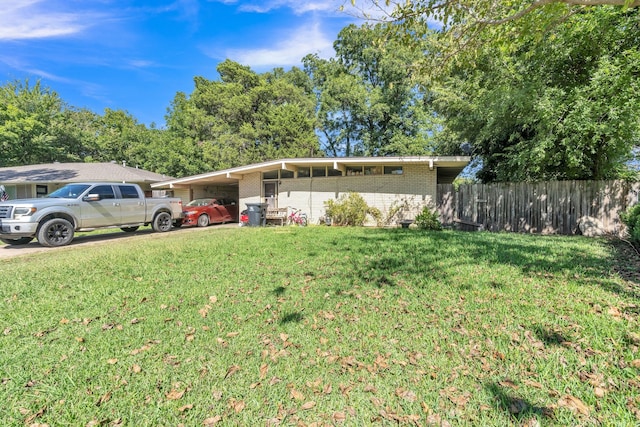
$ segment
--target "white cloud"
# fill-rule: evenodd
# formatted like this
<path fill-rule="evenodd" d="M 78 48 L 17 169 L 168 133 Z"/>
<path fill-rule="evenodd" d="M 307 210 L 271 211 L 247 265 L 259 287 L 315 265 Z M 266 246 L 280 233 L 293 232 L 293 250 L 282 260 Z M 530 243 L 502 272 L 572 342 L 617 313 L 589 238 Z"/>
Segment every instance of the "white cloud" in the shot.
<path fill-rule="evenodd" d="M 36 39 L 66 36 L 82 32 L 93 23 L 98 16 L 85 13 L 59 12 L 53 11 L 56 7 L 42 0 L 3 0 L 2 5 L 3 11 L 0 15 L 0 40 Z"/>
<path fill-rule="evenodd" d="M 333 40 L 329 38 L 322 32 L 318 23 L 301 27 L 289 33 L 281 35 L 281 40 L 273 42 L 273 46 L 266 48 L 244 49 L 229 49 L 219 54 L 213 53 L 211 56 L 228 58 L 245 65 L 248 65 L 254 68 L 275 67 L 299 66 L 303 57 L 310 53 L 316 53 L 320 56 L 326 58 L 333 56 L 335 53 L 333 50 Z"/>
<path fill-rule="evenodd" d="M 239 10 L 245 12 L 249 12 L 266 13 L 276 9 L 284 8 L 288 8 L 298 15 L 311 12 L 325 12 L 335 14 L 339 13 L 340 6 L 346 1 L 342 0 L 208 0 L 219 2 L 230 5 L 233 4 L 237 5 Z M 346 0 L 348 4 L 351 0 Z"/>

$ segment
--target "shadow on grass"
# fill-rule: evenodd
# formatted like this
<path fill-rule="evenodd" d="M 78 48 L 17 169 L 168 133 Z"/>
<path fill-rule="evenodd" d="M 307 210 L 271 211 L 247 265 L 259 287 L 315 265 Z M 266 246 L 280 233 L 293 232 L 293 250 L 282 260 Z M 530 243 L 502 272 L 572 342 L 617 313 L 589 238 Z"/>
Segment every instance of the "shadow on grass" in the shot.
<path fill-rule="evenodd" d="M 531 326 L 531 329 L 538 339 L 539 339 L 547 346 L 561 346 L 565 343 L 569 343 L 571 341 L 566 336 L 557 331 L 553 330 L 549 330 L 544 328 L 539 325 Z"/>
<path fill-rule="evenodd" d="M 293 312 L 285 315 L 279 320 L 280 324 L 293 323 L 298 323 L 304 320 L 304 315 L 300 312 Z"/>
<path fill-rule="evenodd" d="M 492 233 L 432 232 L 418 230 L 384 229 L 373 229 L 355 238 L 359 242 L 345 241 L 334 241 L 335 248 L 351 254 L 348 261 L 353 272 L 350 285 L 365 284 L 381 287 L 397 285 L 399 277 L 409 275 L 417 276 L 422 281 L 434 280 L 453 286 L 470 285 L 460 283 L 455 276 L 463 267 L 483 266 L 488 268 L 501 266 L 518 269 L 525 276 L 538 276 L 576 280 L 576 274 L 586 283 L 597 285 L 609 291 L 631 298 L 640 298 L 640 286 L 625 287 L 618 284 L 611 274 L 615 253 L 611 256 L 599 256 L 596 251 L 591 251 L 583 238 L 570 238 L 558 236 L 525 236 L 520 234 Z M 502 289 L 510 285 L 499 280 L 492 280 L 484 285 Z"/>
<path fill-rule="evenodd" d="M 286 290 L 286 288 L 282 286 L 278 286 L 272 291 L 275 296 L 279 297 L 285 294 Z"/>
<path fill-rule="evenodd" d="M 521 421 L 529 420 L 534 417 L 538 417 L 551 419 L 555 416 L 552 408 L 537 406 L 526 400 L 513 395 L 504 387 L 497 383 L 493 383 L 486 386 L 487 390 L 492 394 L 500 409 L 506 412 L 516 420 Z"/>

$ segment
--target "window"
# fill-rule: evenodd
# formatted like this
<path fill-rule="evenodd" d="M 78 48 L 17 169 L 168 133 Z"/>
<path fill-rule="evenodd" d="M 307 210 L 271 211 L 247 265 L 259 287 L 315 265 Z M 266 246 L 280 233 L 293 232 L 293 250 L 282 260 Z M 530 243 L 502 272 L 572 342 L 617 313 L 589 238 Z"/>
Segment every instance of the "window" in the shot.
<path fill-rule="evenodd" d="M 263 173 L 263 179 L 278 179 L 278 170 L 274 170 L 272 171 L 268 171 Z"/>
<path fill-rule="evenodd" d="M 48 193 L 48 189 L 47 185 L 36 185 L 36 197 L 38 197 L 38 198 L 46 196 Z"/>
<path fill-rule="evenodd" d="M 377 175 L 381 174 L 382 170 L 381 167 L 377 166 L 365 166 L 364 169 L 364 174 L 367 175 Z"/>
<path fill-rule="evenodd" d="M 281 178 L 285 179 L 288 178 L 294 178 L 294 172 L 289 170 L 281 170 L 280 173 Z"/>
<path fill-rule="evenodd" d="M 394 175 L 402 175 L 403 173 L 403 167 L 401 166 L 385 166 L 384 169 L 384 174 L 387 175 L 389 174 Z"/>
<path fill-rule="evenodd" d="M 337 169 L 333 169 L 332 167 L 328 167 L 327 170 L 327 176 L 342 176 L 342 171 L 341 171 Z"/>
<path fill-rule="evenodd" d="M 312 168 L 312 176 L 315 177 L 323 177 L 327 176 L 326 173 L 326 167 L 316 167 Z"/>
<path fill-rule="evenodd" d="M 363 173 L 363 167 L 361 166 L 348 166 L 346 170 L 346 174 L 347 176 L 362 175 Z"/>
<path fill-rule="evenodd" d="M 112 186 L 110 185 L 99 185 L 90 190 L 90 194 L 99 194 L 101 199 L 114 199 L 115 197 Z"/>
<path fill-rule="evenodd" d="M 135 199 L 139 198 L 139 195 L 137 190 L 134 186 L 126 185 L 120 185 L 119 188 L 121 195 L 123 199 Z"/>
<path fill-rule="evenodd" d="M 297 173 L 298 178 L 303 178 L 310 177 L 310 168 L 308 167 L 302 167 L 298 169 L 298 175 Z"/>

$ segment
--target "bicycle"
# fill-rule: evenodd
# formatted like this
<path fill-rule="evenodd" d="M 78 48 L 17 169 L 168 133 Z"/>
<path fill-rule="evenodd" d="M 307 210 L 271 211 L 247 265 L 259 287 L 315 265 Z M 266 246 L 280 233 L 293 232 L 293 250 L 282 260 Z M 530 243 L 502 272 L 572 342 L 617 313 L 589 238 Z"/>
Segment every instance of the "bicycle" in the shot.
<path fill-rule="evenodd" d="M 287 218 L 287 225 L 291 225 L 306 226 L 308 222 L 306 213 L 302 212 L 298 209 L 290 207 L 291 211 Z"/>

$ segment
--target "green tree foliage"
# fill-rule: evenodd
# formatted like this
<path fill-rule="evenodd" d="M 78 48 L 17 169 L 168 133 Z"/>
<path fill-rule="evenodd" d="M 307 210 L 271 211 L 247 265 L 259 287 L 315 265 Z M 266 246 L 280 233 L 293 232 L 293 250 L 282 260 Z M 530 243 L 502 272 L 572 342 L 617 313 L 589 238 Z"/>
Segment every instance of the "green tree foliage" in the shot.
<path fill-rule="evenodd" d="M 328 60 L 322 59 L 315 55 L 304 57 L 305 69 L 312 80 L 318 103 L 317 112 L 320 132 L 326 145 L 325 150 L 333 156 L 367 155 L 371 156 L 432 154 L 437 149 L 434 138 L 441 125 L 428 106 L 429 92 L 421 89 L 413 75 L 413 66 L 423 54 L 424 40 L 414 39 L 418 47 L 408 46 L 398 41 L 398 37 L 389 37 L 387 33 L 394 31 L 394 26 L 379 24 L 378 25 L 348 26 L 341 31 L 334 45 L 337 57 Z"/>
<path fill-rule="evenodd" d="M 436 103 L 438 112 L 446 119 L 448 127 L 457 133 L 462 141 L 469 141 L 484 164 L 478 176 L 484 181 L 524 181 L 562 179 L 610 179 L 630 176 L 626 163 L 640 140 L 640 82 L 640 9 L 624 10 L 617 8 L 589 8 L 575 14 L 546 34 L 545 42 L 533 36 L 513 44 L 512 49 L 505 51 L 498 46 L 484 45 L 473 66 L 453 66 L 451 76 L 441 85 Z M 592 39 L 597 32 L 597 43 Z"/>
<path fill-rule="evenodd" d="M 213 81 L 200 76 L 195 78 L 195 89 L 189 97 L 182 93 L 177 93 L 167 118 L 167 124 L 171 135 L 186 142 L 183 146 L 193 145 L 192 152 L 201 153 L 203 170 L 219 169 L 284 157 L 308 157 L 320 155 L 318 139 L 315 134 L 314 103 L 306 76 L 296 68 L 288 72 L 278 69 L 259 75 L 247 67 L 226 59 L 218 65 L 219 81 Z"/>
<path fill-rule="evenodd" d="M 8 166 L 58 162 L 94 162 L 115 161 L 122 162 L 172 176 L 180 176 L 201 171 L 192 167 L 198 162 L 191 159 L 190 147 L 181 146 L 182 140 L 169 138 L 164 131 L 148 129 L 125 111 L 107 109 L 102 116 L 85 109 L 77 109 L 67 106 L 56 93 L 42 86 L 39 82 L 32 86 L 27 82 L 12 82 L 0 87 L 0 166 Z"/>
<path fill-rule="evenodd" d="M 449 61 L 456 62 L 473 63 L 476 49 L 486 43 L 506 49 L 521 37 L 525 38 L 535 35 L 542 40 L 547 32 L 565 21 L 569 17 L 590 7 L 611 6 L 624 10 L 640 7 L 640 0 L 512 0 L 506 1 L 484 0 L 350 0 L 350 5 L 344 4 L 342 9 L 349 10 L 357 9 L 364 17 L 396 22 L 410 38 L 428 32 L 428 28 L 438 28 L 437 36 L 440 54 L 424 56 L 423 71 L 428 73 L 437 72 Z M 439 66 L 434 68 L 434 63 Z"/>
<path fill-rule="evenodd" d="M 57 138 L 53 124 L 57 115 L 61 113 L 63 108 L 63 102 L 56 93 L 41 86 L 40 81 L 31 86 L 28 81 L 24 82 L 15 81 L 0 88 L 0 166 L 10 166 L 58 160 L 58 155 L 66 151 Z"/>

